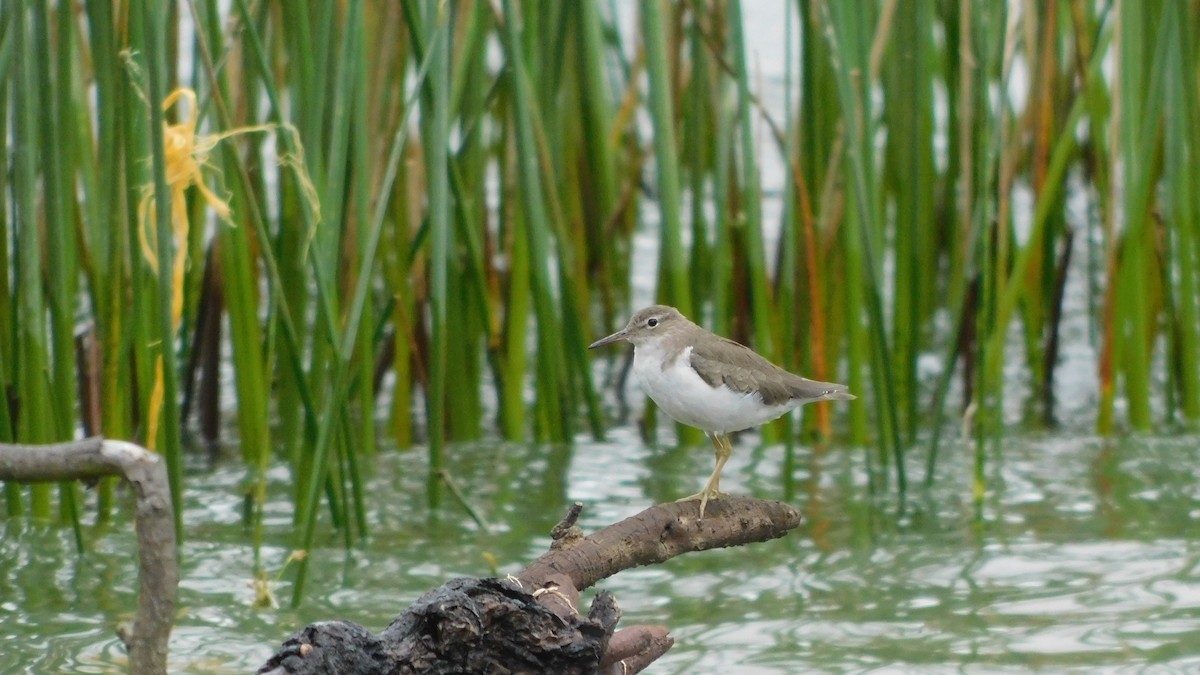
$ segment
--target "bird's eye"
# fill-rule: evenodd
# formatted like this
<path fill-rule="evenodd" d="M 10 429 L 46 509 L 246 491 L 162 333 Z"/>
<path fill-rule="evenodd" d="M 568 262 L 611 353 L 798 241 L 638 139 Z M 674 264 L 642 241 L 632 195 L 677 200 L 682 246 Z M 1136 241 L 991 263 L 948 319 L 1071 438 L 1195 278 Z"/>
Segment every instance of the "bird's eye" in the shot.
<path fill-rule="evenodd" d="M 655 327 L 659 324 L 659 320 L 656 318 L 650 318 L 647 322 L 647 326 L 651 328 Z"/>

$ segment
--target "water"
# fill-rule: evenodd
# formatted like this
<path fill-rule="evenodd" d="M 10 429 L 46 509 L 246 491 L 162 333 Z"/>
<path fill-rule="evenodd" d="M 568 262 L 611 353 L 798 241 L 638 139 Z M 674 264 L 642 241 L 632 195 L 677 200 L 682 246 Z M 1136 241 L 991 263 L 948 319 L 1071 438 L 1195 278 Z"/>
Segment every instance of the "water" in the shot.
<path fill-rule="evenodd" d="M 793 475 L 784 476 L 785 447 L 757 447 L 749 434 L 742 438 L 724 475 L 728 490 L 765 498 L 788 498 L 803 508 L 807 524 L 782 540 L 735 549 L 691 554 L 659 566 L 627 571 L 601 584 L 616 595 L 624 611 L 623 624 L 660 623 L 670 627 L 678 643 L 650 672 L 794 673 L 799 672 L 1174 672 L 1200 669 L 1200 438 L 1191 436 L 1115 440 L 1044 435 L 1010 439 L 988 473 L 992 491 L 978 514 L 970 498 L 968 453 L 951 444 L 936 488 L 913 494 L 902 514 L 894 500 L 867 497 L 864 451 L 842 448 L 796 449 Z M 456 446 L 450 454 L 455 478 L 488 523 L 485 531 L 449 500 L 433 515 L 425 506 L 423 458 L 417 453 L 384 452 L 371 466 L 371 538 L 347 554 L 340 549 L 340 536 L 323 528 L 313 554 L 308 599 L 300 609 L 287 608 L 287 582 L 277 588 L 284 609 L 252 609 L 251 552 L 241 520 L 243 470 L 232 461 L 189 482 L 179 615 L 171 646 L 172 672 L 244 672 L 256 668 L 290 632 L 308 622 L 339 617 L 379 630 L 419 595 L 454 576 L 489 576 L 488 555 L 496 557 L 501 573 L 515 572 L 546 548 L 549 530 L 574 499 L 586 503 L 582 524 L 587 532 L 635 513 L 651 503 L 692 493 L 711 471 L 709 449 L 646 448 L 628 430 L 617 430 L 607 443 L 581 442 L 574 448 L 486 443 Z M 119 672 L 125 660 L 112 628 L 135 607 L 136 569 L 132 528 L 126 511 L 112 525 L 88 531 L 88 554 L 78 558 L 68 531 L 11 521 L 0 539 L 0 672 Z M 274 574 L 287 556 L 290 519 L 286 469 L 272 470 L 265 561 Z"/>

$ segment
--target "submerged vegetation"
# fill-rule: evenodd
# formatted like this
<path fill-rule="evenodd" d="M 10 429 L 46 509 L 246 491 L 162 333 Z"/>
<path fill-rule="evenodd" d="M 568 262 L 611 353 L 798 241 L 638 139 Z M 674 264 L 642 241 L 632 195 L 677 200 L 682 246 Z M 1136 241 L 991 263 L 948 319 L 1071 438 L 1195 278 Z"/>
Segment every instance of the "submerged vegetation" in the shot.
<path fill-rule="evenodd" d="M 1200 191 L 1193 185 L 1200 148 L 1200 5 L 1187 2 L 1006 3 L 939 0 L 800 0 L 788 3 L 782 102 L 767 105 L 754 61 L 756 35 L 746 34 L 739 0 L 611 2 L 445 1 L 362 2 L 19 0 L 0 4 L 0 388 L 0 441 L 47 442 L 89 433 L 142 441 L 166 455 L 176 496 L 183 481 L 184 430 L 215 443 L 222 401 L 232 400 L 258 542 L 266 467 L 279 454 L 292 466 L 298 549 L 308 549 L 323 508 L 349 541 L 366 530 L 360 463 L 378 441 L 428 447 L 432 501 L 446 483 L 453 442 L 488 435 L 553 442 L 605 431 L 604 395 L 584 346 L 629 316 L 636 231 L 655 233 L 657 298 L 799 373 L 847 382 L 863 401 L 842 411 L 849 440 L 872 453 L 875 489 L 906 486 L 904 450 L 920 450 L 931 481 L 943 422 L 968 407 L 974 421 L 978 495 L 1006 398 L 1025 396 L 1035 418 L 1052 424 L 1066 288 L 1082 288 L 1090 330 L 1069 337 L 1095 348 L 1098 431 L 1200 422 Z M 5 486 L 7 514 L 51 517 L 53 488 Z M 761 167 L 769 160 L 783 166 L 782 214 L 767 218 Z M 806 433 L 831 434 L 831 411 L 820 406 L 805 417 Z M 77 486 L 61 485 L 59 505 L 78 524 Z M 113 486 L 99 486 L 99 518 L 111 512 Z M 786 420 L 764 431 L 771 440 L 793 436 Z M 1028 387 L 1009 386 L 1017 360 Z"/>

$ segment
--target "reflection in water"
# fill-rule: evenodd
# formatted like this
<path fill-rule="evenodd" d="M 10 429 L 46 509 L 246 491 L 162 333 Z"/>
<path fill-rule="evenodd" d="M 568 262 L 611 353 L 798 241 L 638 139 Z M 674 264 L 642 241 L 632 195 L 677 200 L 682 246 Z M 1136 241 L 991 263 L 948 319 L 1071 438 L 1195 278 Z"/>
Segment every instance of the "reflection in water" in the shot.
<path fill-rule="evenodd" d="M 782 475 L 788 452 L 784 446 L 754 447 L 754 435 L 744 435 L 727 469 L 727 490 L 775 500 L 793 488 L 808 521 L 798 534 L 754 547 L 694 554 L 657 567 L 629 570 L 603 584 L 616 594 L 629 622 L 670 625 L 678 642 L 655 672 L 783 672 L 860 670 L 888 666 L 935 672 L 1084 668 L 1090 672 L 1140 664 L 1165 664 L 1180 669 L 1200 669 L 1200 442 L 1196 438 L 1103 440 L 1047 437 L 1008 440 L 988 479 L 992 488 L 977 522 L 970 494 L 968 452 L 948 452 L 933 490 L 912 496 L 903 516 L 892 502 L 867 497 L 864 452 L 832 447 L 821 453 L 797 447 L 791 476 Z M 252 557 L 240 519 L 240 468 L 230 465 L 193 484 L 187 499 L 181 614 L 172 642 L 173 671 L 242 672 L 257 666 L 288 633 L 307 622 L 336 616 L 379 629 L 420 594 L 454 576 L 489 574 L 487 555 L 495 556 L 502 573 L 515 571 L 547 547 L 549 530 L 573 500 L 586 502 L 583 525 L 587 531 L 635 513 L 655 500 L 673 499 L 704 479 L 712 451 L 705 446 L 649 448 L 627 427 L 603 443 L 581 442 L 573 448 L 484 443 L 454 447 L 449 456 L 455 482 L 490 526 L 485 532 L 452 500 L 444 500 L 438 519 L 427 518 L 423 454 L 383 452 L 373 467 L 371 539 L 347 555 L 340 550 L 340 535 L 327 531 L 314 554 L 310 600 L 299 610 L 260 611 L 250 608 Z M 0 539 L 0 669 L 118 671 L 124 661 L 112 627 L 133 609 L 136 573 L 127 513 L 110 526 L 89 533 L 89 553 L 78 559 L 68 532 L 12 521 Z M 277 568 L 288 555 L 291 517 L 287 471 L 272 470 L 264 561 Z"/>

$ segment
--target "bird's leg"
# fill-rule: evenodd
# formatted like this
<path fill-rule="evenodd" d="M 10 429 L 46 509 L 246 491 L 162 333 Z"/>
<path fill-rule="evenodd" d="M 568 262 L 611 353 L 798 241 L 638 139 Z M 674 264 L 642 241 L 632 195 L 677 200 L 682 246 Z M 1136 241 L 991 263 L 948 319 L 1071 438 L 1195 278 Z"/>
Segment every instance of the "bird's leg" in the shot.
<path fill-rule="evenodd" d="M 728 436 L 723 434 L 719 435 L 714 434 L 712 437 L 715 449 L 715 469 L 706 486 L 705 491 L 715 497 L 724 494 L 719 491 L 719 485 L 720 475 L 726 462 L 730 458 L 732 450 L 731 442 Z"/>
<path fill-rule="evenodd" d="M 708 434 L 715 448 L 716 467 L 713 473 L 702 490 L 698 493 L 678 500 L 680 502 L 700 499 L 700 517 L 702 520 L 707 502 L 711 499 L 716 499 L 726 494 L 719 491 L 719 483 L 721 471 L 732 453 L 732 444 L 727 435 L 713 432 Z"/>

